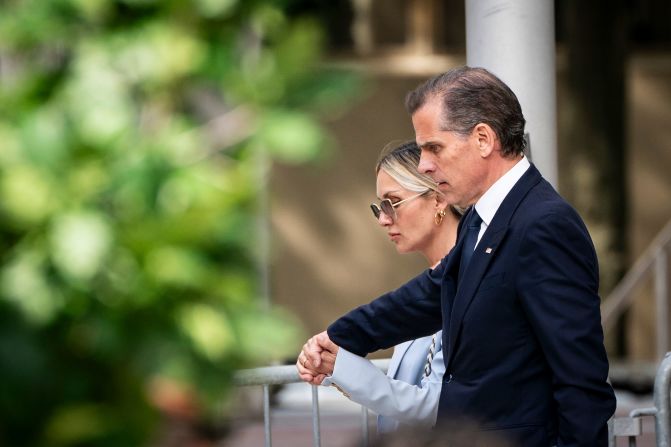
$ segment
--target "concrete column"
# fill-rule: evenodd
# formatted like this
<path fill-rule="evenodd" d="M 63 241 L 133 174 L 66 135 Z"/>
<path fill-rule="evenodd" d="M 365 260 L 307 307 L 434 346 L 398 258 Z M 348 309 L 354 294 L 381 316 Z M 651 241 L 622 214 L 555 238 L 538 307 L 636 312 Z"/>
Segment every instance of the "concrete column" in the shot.
<path fill-rule="evenodd" d="M 486 68 L 503 80 L 517 95 L 527 122 L 526 131 L 529 135 L 532 160 L 547 180 L 556 188 L 558 183 L 557 154 L 556 85 L 554 0 L 466 0 L 467 66 Z"/>
<path fill-rule="evenodd" d="M 435 32 L 435 14 L 437 9 L 434 0 L 412 0 L 408 5 L 408 9 L 410 21 L 410 29 L 409 40 L 410 46 L 415 54 L 435 54 L 434 38 Z"/>

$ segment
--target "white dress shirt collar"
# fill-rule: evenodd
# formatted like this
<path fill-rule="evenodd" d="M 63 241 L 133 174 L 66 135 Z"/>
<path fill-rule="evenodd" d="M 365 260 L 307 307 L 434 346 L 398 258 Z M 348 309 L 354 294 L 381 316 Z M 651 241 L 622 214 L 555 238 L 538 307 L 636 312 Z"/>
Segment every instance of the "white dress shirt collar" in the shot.
<path fill-rule="evenodd" d="M 501 204 L 510 191 L 530 166 L 528 159 L 523 156 L 512 168 L 492 185 L 475 204 L 476 211 L 483 221 L 482 231 L 490 225 L 493 218 Z"/>

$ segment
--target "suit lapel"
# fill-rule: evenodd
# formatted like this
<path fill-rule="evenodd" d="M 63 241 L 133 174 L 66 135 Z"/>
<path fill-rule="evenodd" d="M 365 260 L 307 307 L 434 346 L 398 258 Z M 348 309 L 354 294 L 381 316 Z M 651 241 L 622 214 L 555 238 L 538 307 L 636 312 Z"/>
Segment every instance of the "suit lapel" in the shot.
<path fill-rule="evenodd" d="M 395 347 L 393 358 L 394 362 L 390 362 L 387 375 L 392 378 L 395 378 L 399 367 L 402 361 L 408 350 L 415 340 L 411 340 L 400 344 Z"/>
<path fill-rule="evenodd" d="M 498 249 L 505 238 L 510 221 L 521 201 L 526 195 L 542 178 L 533 163 L 504 199 L 473 253 L 469 266 L 463 274 L 463 279 L 458 277 L 458 267 L 461 251 L 456 257 L 456 274 L 452 273 L 452 278 L 458 278 L 457 285 L 458 285 L 453 301 L 447 337 L 446 365 L 449 369 L 449 364 L 454 354 L 456 343 L 463 318 L 473 298 L 488 267 L 493 259 L 498 253 Z M 457 243 L 463 246 L 464 230 Z M 454 272 L 454 264 L 450 272 Z"/>
<path fill-rule="evenodd" d="M 449 359 L 451 359 L 463 317 L 471 302 L 482 278 L 494 256 L 496 255 L 498 247 L 503 240 L 507 232 L 507 227 L 498 229 L 496 232 L 491 232 L 491 227 L 486 231 L 472 256 L 469 266 L 464 273 L 464 277 L 460 279 L 454 300 L 453 307 L 450 317 L 448 344 Z"/>

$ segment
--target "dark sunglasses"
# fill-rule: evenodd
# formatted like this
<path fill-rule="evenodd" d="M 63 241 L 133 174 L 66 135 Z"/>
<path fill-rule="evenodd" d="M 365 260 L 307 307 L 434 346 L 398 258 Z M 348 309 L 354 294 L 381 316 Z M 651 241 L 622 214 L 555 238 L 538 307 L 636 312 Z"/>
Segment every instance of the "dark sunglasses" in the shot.
<path fill-rule="evenodd" d="M 379 219 L 381 213 L 383 213 L 390 218 L 394 223 L 397 217 L 395 208 L 402 204 L 409 201 L 424 195 L 429 192 L 428 190 L 426 191 L 394 203 L 389 199 L 384 199 L 379 202 L 379 204 L 375 203 L 371 203 L 370 207 L 372 211 L 375 218 Z"/>

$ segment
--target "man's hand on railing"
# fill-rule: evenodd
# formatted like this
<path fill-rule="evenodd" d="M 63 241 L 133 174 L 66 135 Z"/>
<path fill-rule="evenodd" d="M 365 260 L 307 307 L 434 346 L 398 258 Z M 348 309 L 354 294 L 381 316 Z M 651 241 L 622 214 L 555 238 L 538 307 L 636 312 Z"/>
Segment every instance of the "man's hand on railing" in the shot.
<path fill-rule="evenodd" d="M 296 364 L 301 380 L 316 385 L 321 384 L 325 377 L 333 373 L 336 358 L 339 347 L 329 339 L 327 332 L 325 331 L 312 337 L 304 344 L 303 349 L 299 355 Z"/>

